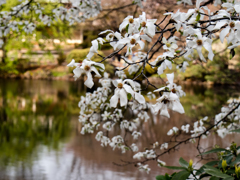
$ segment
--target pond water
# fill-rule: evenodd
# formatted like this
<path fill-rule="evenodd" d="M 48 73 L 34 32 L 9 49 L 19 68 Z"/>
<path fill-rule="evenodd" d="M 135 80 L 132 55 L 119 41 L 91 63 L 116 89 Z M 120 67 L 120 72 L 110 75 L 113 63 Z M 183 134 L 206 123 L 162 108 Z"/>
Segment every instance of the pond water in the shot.
<path fill-rule="evenodd" d="M 81 127 L 78 121 L 78 115 L 79 109 L 77 105 L 81 95 L 84 95 L 86 89 L 81 81 L 74 82 L 62 81 L 22 80 L 0 80 L 0 180 L 95 180 L 150 179 L 155 179 L 155 176 L 169 171 L 164 168 L 158 168 L 155 162 L 150 163 L 151 170 L 149 174 L 140 171 L 135 167 L 131 165 L 127 166 L 115 166 L 113 162 L 121 164 L 121 160 L 127 160 L 134 154 L 128 153 L 123 155 L 117 150 L 113 151 L 107 147 L 103 148 L 95 139 L 95 134 L 81 135 L 80 132 Z M 166 134 L 170 128 L 174 126 L 181 127 L 183 124 L 192 122 L 207 115 L 211 116 L 220 111 L 220 105 L 225 102 L 231 97 L 239 97 L 239 87 L 221 86 L 209 88 L 203 86 L 191 85 L 186 85 L 182 87 L 188 96 L 180 98 L 187 114 L 181 115 L 170 111 L 171 118 L 167 119 L 159 116 L 153 116 L 149 122 L 145 123 L 142 129 L 142 136 L 138 144 L 141 150 L 157 141 L 161 143 L 165 142 L 168 138 Z M 165 155 L 161 159 L 169 165 L 178 165 L 178 159 L 183 156 L 187 161 L 191 158 L 196 162 L 198 159 L 194 156 L 198 155 L 194 144 L 182 145 L 178 151 Z M 208 140 L 204 140 L 201 146 L 204 148 L 209 148 L 216 144 L 224 147 L 228 146 L 233 141 L 239 144 L 239 139 L 236 134 L 227 136 L 224 140 L 214 135 Z"/>

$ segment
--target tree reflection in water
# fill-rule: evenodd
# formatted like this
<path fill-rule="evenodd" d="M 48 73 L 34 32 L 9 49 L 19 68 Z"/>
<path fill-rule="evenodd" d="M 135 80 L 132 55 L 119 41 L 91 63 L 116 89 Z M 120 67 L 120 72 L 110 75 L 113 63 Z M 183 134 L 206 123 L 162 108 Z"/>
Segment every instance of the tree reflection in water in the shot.
<path fill-rule="evenodd" d="M 95 141 L 95 134 L 86 135 L 82 136 L 79 132 L 80 126 L 78 122 L 78 114 L 79 110 L 77 105 L 81 95 L 85 92 L 81 82 L 27 80 L 23 81 L 11 80 L 6 81 L 0 80 L 0 87 L 0 180 L 7 179 L 17 179 L 21 180 L 28 179 L 100 179 L 153 179 L 155 175 L 168 171 L 163 168 L 158 168 L 154 161 L 150 164 L 152 168 L 150 175 L 143 172 L 139 172 L 135 167 L 131 166 L 120 167 L 113 165 L 113 162 L 121 163 L 121 159 L 126 160 L 134 155 L 129 152 L 124 156 L 119 151 L 101 147 L 99 142 Z M 174 126 L 180 127 L 182 124 L 189 123 L 194 119 L 199 119 L 206 115 L 212 115 L 220 109 L 219 104 L 227 101 L 229 97 L 238 96 L 239 89 L 227 87 L 208 88 L 201 86 L 183 86 L 187 96 L 181 99 L 186 111 L 186 115 L 181 115 L 177 113 L 171 112 L 170 119 L 151 115 L 151 120 L 143 125 L 142 130 L 142 136 L 137 144 L 142 150 L 156 141 L 161 143 L 167 140 L 166 134 L 169 129 Z M 187 160 L 194 157 L 197 153 L 195 150 L 195 145 L 189 144 L 180 148 L 176 153 L 172 152 L 161 159 L 171 165 L 176 165 L 180 156 Z M 226 147 L 232 141 L 240 143 L 236 136 L 230 135 L 223 140 L 213 135 L 208 141 L 204 141 L 203 148 L 207 148 L 215 144 Z M 115 131 L 120 131 L 120 129 L 115 129 Z"/>

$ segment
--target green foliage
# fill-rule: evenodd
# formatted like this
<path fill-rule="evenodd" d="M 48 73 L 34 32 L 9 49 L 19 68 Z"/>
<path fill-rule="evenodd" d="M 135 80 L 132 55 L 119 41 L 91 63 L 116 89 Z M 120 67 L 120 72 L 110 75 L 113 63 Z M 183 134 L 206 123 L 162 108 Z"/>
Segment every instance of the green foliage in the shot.
<path fill-rule="evenodd" d="M 194 169 L 191 164 L 192 164 L 191 160 L 190 161 L 191 163 L 189 163 L 182 158 L 179 159 L 180 168 L 179 166 L 163 166 L 169 169 L 176 170 L 182 170 L 176 173 L 175 171 L 172 175 L 165 174 L 164 176 L 160 175 L 155 178 L 158 180 L 184 180 L 188 179 L 191 174 L 196 180 L 198 180 L 203 179 L 207 177 L 211 180 L 232 180 L 239 179 L 240 177 L 240 165 L 239 167 L 240 161 L 240 152 L 238 155 L 236 150 L 240 149 L 240 146 L 237 147 L 236 143 L 233 142 L 230 147 L 230 150 L 222 148 L 216 148 L 201 154 L 202 155 L 204 155 L 213 153 L 217 153 L 218 157 L 218 160 L 208 162 L 198 169 Z"/>

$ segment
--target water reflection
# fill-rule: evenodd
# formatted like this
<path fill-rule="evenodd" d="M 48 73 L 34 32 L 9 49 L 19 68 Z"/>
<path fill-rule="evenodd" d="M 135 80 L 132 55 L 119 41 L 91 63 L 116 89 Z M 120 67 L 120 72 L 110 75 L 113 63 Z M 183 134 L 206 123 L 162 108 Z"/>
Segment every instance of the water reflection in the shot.
<path fill-rule="evenodd" d="M 133 155 L 130 152 L 123 156 L 118 150 L 112 151 L 109 147 L 102 148 L 99 143 L 95 141 L 95 134 L 82 136 L 79 132 L 78 114 L 79 110 L 77 106 L 80 97 L 86 90 L 81 82 L 53 81 L 29 80 L 0 80 L 0 180 L 11 179 L 23 180 L 28 179 L 56 179 L 60 180 L 71 179 L 96 179 L 100 180 L 115 179 L 154 179 L 155 176 L 161 173 L 170 172 L 165 169 L 157 167 L 155 162 L 150 163 L 152 169 L 149 175 L 144 172 L 140 172 L 133 166 L 121 167 L 113 165 L 113 162 L 121 163 L 121 159 L 126 160 Z M 153 117 L 149 122 L 144 124 L 142 131 L 143 135 L 137 145 L 142 149 L 157 141 L 161 143 L 167 140 L 166 133 L 173 126 L 179 127 L 183 124 L 187 123 L 191 123 L 193 119 L 201 118 L 206 115 L 212 115 L 220 109 L 219 105 L 227 101 L 230 96 L 239 96 L 237 88 L 228 87 L 207 88 L 203 86 L 183 86 L 187 96 L 181 99 L 187 115 L 182 115 L 172 112 L 170 114 L 171 118 Z M 189 144 L 179 149 L 176 153 L 168 154 L 161 159 L 171 165 L 176 165 L 180 156 L 188 160 L 196 155 L 195 145 Z M 227 146 L 233 140 L 240 143 L 238 139 L 233 135 L 228 135 L 224 141 L 214 136 L 209 140 L 204 142 L 203 147 L 207 148 L 215 144 L 222 146 Z"/>

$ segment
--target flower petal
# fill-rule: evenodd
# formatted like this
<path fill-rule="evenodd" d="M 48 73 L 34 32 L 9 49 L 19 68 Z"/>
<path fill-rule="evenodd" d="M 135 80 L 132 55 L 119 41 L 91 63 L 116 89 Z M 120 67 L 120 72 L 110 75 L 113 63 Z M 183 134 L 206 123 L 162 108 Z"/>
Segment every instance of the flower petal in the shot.
<path fill-rule="evenodd" d="M 110 102 L 110 107 L 112 107 L 116 108 L 118 103 L 118 99 L 119 99 L 118 95 L 116 93 L 111 97 Z"/>
<path fill-rule="evenodd" d="M 135 100 L 137 100 L 140 104 L 144 104 L 145 102 L 145 98 L 139 93 L 135 92 Z"/>
<path fill-rule="evenodd" d="M 168 112 L 167 106 L 166 105 L 162 105 L 162 106 L 161 110 L 160 115 L 170 118 L 170 116 Z"/>
<path fill-rule="evenodd" d="M 87 72 L 86 75 L 87 75 L 87 79 L 84 83 L 88 88 L 92 88 L 94 84 L 91 73 L 89 72 Z"/>
<path fill-rule="evenodd" d="M 177 101 L 174 101 L 172 110 L 178 112 L 182 114 L 185 113 L 184 109 L 182 105 L 179 100 L 175 100 Z"/>
<path fill-rule="evenodd" d="M 123 89 L 121 89 L 119 95 L 120 93 L 120 105 L 121 107 L 126 106 L 128 101 L 127 96 L 127 94 L 125 90 Z"/>
<path fill-rule="evenodd" d="M 130 93 L 133 97 L 134 96 L 134 92 L 130 86 L 126 84 L 124 84 L 123 87 L 126 91 L 126 92 Z"/>

